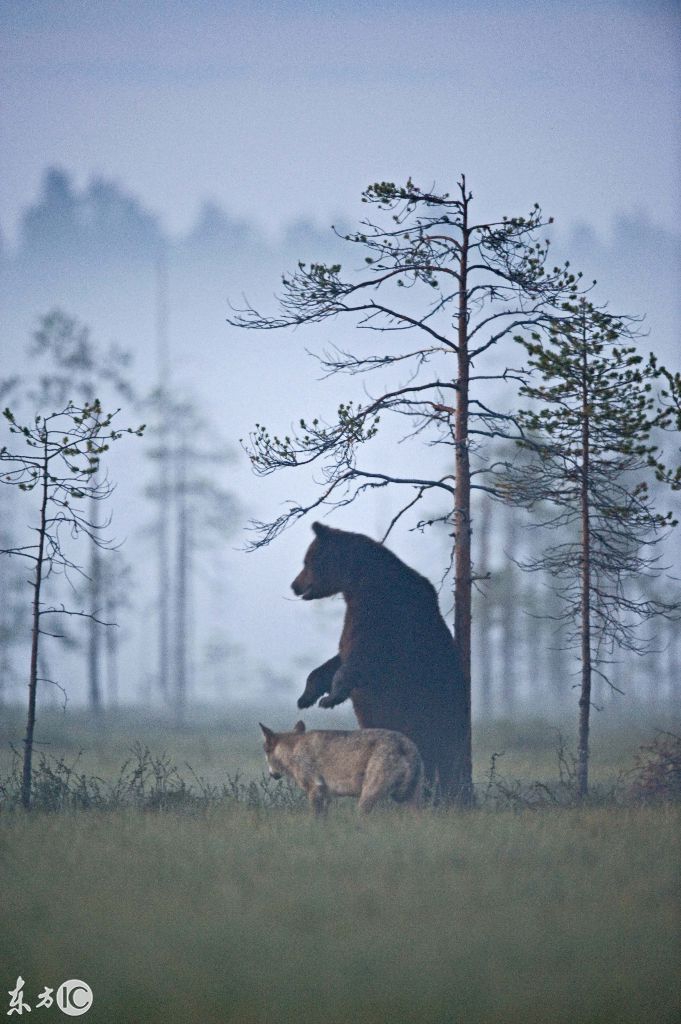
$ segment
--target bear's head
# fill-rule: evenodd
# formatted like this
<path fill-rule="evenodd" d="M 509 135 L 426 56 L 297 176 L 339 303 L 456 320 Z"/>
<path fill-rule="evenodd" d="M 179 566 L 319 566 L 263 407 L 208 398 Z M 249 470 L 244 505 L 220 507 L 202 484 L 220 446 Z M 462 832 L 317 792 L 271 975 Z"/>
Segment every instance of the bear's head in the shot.
<path fill-rule="evenodd" d="M 348 552 L 343 550 L 343 537 L 349 536 L 340 531 L 316 522 L 311 525 L 316 536 L 305 554 L 303 568 L 291 585 L 295 594 L 305 600 L 311 600 L 331 596 L 340 592 L 344 589 Z"/>

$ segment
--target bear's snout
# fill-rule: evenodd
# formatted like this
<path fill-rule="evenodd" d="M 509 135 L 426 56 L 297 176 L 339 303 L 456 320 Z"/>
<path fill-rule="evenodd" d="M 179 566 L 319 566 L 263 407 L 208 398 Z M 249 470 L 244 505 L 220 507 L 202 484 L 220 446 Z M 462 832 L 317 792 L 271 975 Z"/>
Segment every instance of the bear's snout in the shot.
<path fill-rule="evenodd" d="M 296 596 L 298 596 L 305 600 L 305 599 L 309 599 L 312 589 L 312 583 L 305 579 L 301 573 L 291 584 L 291 588 Z"/>

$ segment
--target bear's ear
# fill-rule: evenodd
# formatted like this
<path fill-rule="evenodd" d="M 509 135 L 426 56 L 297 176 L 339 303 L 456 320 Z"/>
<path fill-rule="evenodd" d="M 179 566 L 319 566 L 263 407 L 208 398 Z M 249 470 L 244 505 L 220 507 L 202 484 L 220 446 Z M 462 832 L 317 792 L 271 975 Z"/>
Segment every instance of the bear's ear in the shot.
<path fill-rule="evenodd" d="M 274 736 L 275 735 L 273 731 L 261 723 L 259 723 L 261 729 L 266 741 L 271 742 Z"/>
<path fill-rule="evenodd" d="M 297 734 L 301 734 L 305 733 L 306 728 L 304 723 L 301 719 L 293 726 L 293 732 Z"/>
<path fill-rule="evenodd" d="M 329 527 L 319 522 L 314 522 L 312 525 L 312 529 L 317 537 L 328 536 L 332 532 L 332 528 Z"/>

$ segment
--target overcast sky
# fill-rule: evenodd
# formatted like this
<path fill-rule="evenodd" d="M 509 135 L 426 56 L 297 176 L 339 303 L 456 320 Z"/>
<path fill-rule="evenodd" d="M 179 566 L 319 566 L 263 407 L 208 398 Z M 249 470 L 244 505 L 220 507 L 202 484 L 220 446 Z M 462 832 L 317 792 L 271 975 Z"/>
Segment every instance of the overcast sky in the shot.
<path fill-rule="evenodd" d="M 19 210 L 36 196 L 44 166 L 57 163 L 73 173 L 79 186 L 96 173 L 115 178 L 161 216 L 170 231 L 187 229 L 203 197 L 215 197 L 232 213 L 248 216 L 273 229 L 303 214 L 326 224 L 341 213 L 355 217 L 361 190 L 380 177 L 448 187 L 463 170 L 477 197 L 495 213 L 521 211 L 537 200 L 565 226 L 583 219 L 606 231 L 618 212 L 646 211 L 655 223 L 678 224 L 679 5 L 654 2 L 522 2 L 349 2 L 170 0 L 4 0 L 0 5 L 0 105 L 0 224 L 6 237 L 14 238 Z"/>

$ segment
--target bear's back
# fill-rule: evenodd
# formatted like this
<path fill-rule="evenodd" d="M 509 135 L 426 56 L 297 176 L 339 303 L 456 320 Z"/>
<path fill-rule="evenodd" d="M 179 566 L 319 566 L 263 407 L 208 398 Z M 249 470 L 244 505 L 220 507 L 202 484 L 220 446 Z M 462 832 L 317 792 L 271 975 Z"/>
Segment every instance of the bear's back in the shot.
<path fill-rule="evenodd" d="M 347 611 L 340 651 L 358 644 L 374 647 L 383 660 L 385 672 L 393 672 L 399 667 L 410 676 L 415 669 L 441 677 L 442 672 L 456 665 L 456 653 L 453 637 L 440 612 L 436 591 L 430 581 L 408 566 L 389 550 L 367 538 L 361 538 L 368 542 L 361 563 L 361 574 L 351 592 L 346 593 Z"/>

